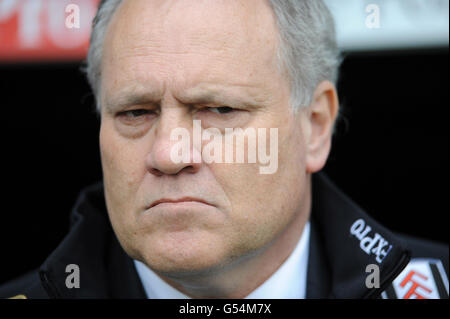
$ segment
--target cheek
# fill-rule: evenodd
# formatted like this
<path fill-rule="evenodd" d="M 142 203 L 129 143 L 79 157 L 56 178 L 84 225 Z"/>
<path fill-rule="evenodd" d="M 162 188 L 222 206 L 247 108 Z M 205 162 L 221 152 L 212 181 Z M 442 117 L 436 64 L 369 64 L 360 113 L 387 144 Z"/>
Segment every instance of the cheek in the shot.
<path fill-rule="evenodd" d="M 211 170 L 226 194 L 231 204 L 230 216 L 232 223 L 232 235 L 236 236 L 235 241 L 240 242 L 240 249 L 245 250 L 257 248 L 271 240 L 277 234 L 293 219 L 300 210 L 301 200 L 306 180 L 304 172 L 304 161 L 302 149 L 302 138 L 295 129 L 280 128 L 279 133 L 279 147 L 278 152 L 279 166 L 277 171 L 273 174 L 259 174 L 260 164 L 219 164 L 211 165 Z"/>
<path fill-rule="evenodd" d="M 286 210 L 298 209 L 302 197 L 308 182 L 306 174 L 306 155 L 305 144 L 302 132 L 298 124 L 293 123 L 290 127 L 286 129 L 283 135 L 283 138 L 280 138 L 279 159 L 279 168 L 278 175 L 275 180 L 273 193 L 278 197 L 277 200 L 287 205 Z"/>
<path fill-rule="evenodd" d="M 102 123 L 100 134 L 100 146 L 103 174 L 105 197 L 108 213 L 113 227 L 121 242 L 127 246 L 125 242 L 130 241 L 136 228 L 135 221 L 135 215 L 138 208 L 136 204 L 140 202 L 137 199 L 139 187 L 145 172 L 145 156 L 139 153 L 140 149 L 137 143 L 128 143 L 124 140 L 112 129 L 110 125 Z"/>
<path fill-rule="evenodd" d="M 132 141 L 126 139 L 120 136 L 114 129 L 110 123 L 102 125 L 100 132 L 100 147 L 102 164 L 104 179 L 110 184 L 114 184 L 115 187 L 119 187 L 123 189 L 135 189 L 139 184 L 145 173 L 145 148 L 141 146 L 142 142 L 138 140 Z"/>

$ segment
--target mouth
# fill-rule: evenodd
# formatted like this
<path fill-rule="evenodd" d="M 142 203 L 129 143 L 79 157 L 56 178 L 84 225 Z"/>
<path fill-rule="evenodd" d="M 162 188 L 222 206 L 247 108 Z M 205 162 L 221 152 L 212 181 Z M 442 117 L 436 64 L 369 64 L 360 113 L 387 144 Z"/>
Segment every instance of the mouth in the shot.
<path fill-rule="evenodd" d="M 149 209 L 161 204 L 168 204 L 187 203 L 192 203 L 203 204 L 214 207 L 215 206 L 202 199 L 191 197 L 182 197 L 184 198 L 174 199 L 163 198 L 150 203 L 152 204 L 148 207 Z"/>

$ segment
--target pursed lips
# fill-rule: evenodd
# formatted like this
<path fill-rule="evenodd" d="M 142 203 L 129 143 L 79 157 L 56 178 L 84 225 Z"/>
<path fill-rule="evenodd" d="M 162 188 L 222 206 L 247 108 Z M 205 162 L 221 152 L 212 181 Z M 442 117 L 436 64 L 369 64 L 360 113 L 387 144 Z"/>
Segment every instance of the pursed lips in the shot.
<path fill-rule="evenodd" d="M 151 204 L 149 207 L 149 209 L 154 207 L 160 204 L 165 203 L 184 203 L 194 202 L 203 204 L 215 207 L 211 204 L 204 200 L 198 198 L 190 197 L 184 197 L 182 198 L 176 199 L 172 199 L 164 198 L 157 200 L 151 203 Z"/>

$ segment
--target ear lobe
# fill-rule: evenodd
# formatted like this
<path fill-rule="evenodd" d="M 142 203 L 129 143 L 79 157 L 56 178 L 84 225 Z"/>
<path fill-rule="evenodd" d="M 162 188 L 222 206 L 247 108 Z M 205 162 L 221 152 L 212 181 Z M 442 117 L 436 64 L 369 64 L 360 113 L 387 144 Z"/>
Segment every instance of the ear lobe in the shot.
<path fill-rule="evenodd" d="M 330 81 L 322 81 L 317 87 L 314 93 L 312 102 L 309 107 L 310 134 L 307 143 L 307 149 L 306 168 L 308 173 L 314 173 L 321 170 L 325 165 L 327 159 L 331 148 L 331 141 L 334 125 L 338 112 L 339 107 L 337 93 L 335 86 Z"/>

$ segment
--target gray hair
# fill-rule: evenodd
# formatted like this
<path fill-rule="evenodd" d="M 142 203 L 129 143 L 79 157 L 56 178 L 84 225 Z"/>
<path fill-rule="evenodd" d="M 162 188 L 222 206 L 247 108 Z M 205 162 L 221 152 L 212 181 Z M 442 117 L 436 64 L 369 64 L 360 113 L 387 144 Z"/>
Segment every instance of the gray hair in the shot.
<path fill-rule="evenodd" d="M 337 47 L 334 21 L 331 14 L 323 0 L 268 0 L 272 7 L 277 21 L 280 43 L 277 53 L 280 71 L 287 73 L 290 81 L 291 96 L 290 103 L 294 110 L 298 110 L 302 106 L 309 105 L 315 88 L 321 81 L 328 80 L 336 84 L 340 59 L 339 51 Z M 97 14 L 93 21 L 90 43 L 85 69 L 89 83 L 97 100 L 97 110 L 100 111 L 100 98 L 101 64 L 103 44 L 109 22 L 122 0 L 101 0 Z"/>

